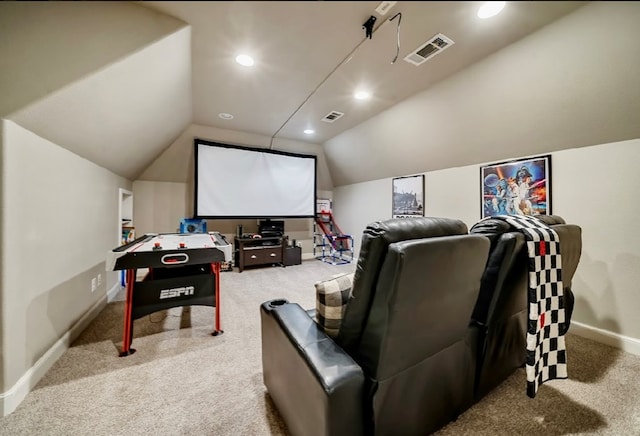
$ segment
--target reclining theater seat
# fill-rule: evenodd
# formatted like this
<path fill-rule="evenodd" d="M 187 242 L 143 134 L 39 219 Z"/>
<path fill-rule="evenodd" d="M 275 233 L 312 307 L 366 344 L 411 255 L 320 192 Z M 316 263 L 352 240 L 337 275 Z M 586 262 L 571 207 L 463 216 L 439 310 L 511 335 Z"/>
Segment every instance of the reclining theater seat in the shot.
<path fill-rule="evenodd" d="M 487 259 L 490 243 L 484 235 L 469 235 L 464 222 L 443 218 L 408 218 L 372 223 L 364 231 L 359 259 L 354 277 L 352 297 L 347 304 L 338 336 L 333 341 L 300 305 L 283 300 L 271 300 L 261 305 L 263 378 L 270 396 L 293 435 L 424 435 L 435 431 L 456 417 L 472 404 L 476 353 L 476 329 L 469 324 L 480 287 L 480 281 Z"/>
<path fill-rule="evenodd" d="M 514 229 L 504 220 L 489 218 L 476 223 L 470 230 L 470 234 L 483 234 L 492 242 L 488 261 L 482 279 L 480 294 L 472 315 L 472 322 L 479 327 L 475 402 L 480 399 L 526 363 L 526 345 L 528 310 L 528 258 L 524 235 Z M 581 227 L 567 223 L 560 216 L 535 216 L 557 232 L 560 242 L 560 250 L 562 257 L 562 278 L 564 291 L 565 321 L 564 333 L 568 330 L 572 313 L 574 297 L 571 288 L 571 281 L 576 270 L 581 254 Z"/>

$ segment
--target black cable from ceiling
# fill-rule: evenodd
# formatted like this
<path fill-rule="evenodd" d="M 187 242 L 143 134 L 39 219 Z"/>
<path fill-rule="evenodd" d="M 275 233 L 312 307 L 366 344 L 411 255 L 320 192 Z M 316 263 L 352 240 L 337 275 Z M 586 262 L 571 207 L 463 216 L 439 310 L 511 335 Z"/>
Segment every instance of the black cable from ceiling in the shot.
<path fill-rule="evenodd" d="M 319 89 L 335 72 L 342 65 L 350 60 L 355 52 L 367 39 L 371 39 L 371 36 L 385 23 L 402 14 L 398 13 L 389 20 L 382 21 L 376 28 L 375 27 L 369 36 L 368 32 L 363 39 L 336 65 L 305 99 L 278 129 L 272 136 L 270 140 L 269 149 L 272 149 L 273 145 L 273 141 L 276 136 L 299 111 Z M 398 33 L 399 31 L 399 27 L 400 19 L 398 25 Z M 399 45 L 399 38 L 398 43 Z"/>

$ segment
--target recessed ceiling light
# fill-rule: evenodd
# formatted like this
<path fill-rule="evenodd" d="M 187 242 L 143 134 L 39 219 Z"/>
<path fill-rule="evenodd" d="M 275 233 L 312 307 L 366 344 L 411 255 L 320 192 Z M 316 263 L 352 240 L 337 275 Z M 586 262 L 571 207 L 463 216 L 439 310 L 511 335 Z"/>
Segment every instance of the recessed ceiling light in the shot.
<path fill-rule="evenodd" d="M 315 131 L 311 129 L 305 129 L 304 132 L 305 134 L 310 135 L 315 133 Z"/>
<path fill-rule="evenodd" d="M 355 99 L 364 100 L 370 98 L 370 93 L 365 91 L 359 91 L 354 94 Z"/>
<path fill-rule="evenodd" d="M 492 17 L 500 13 L 505 6 L 506 2 L 504 1 L 487 1 L 480 7 L 477 13 L 478 17 L 483 19 Z"/>
<path fill-rule="evenodd" d="M 254 65 L 254 61 L 252 57 L 248 55 L 244 54 L 239 54 L 235 59 L 238 64 L 245 66 L 252 66 Z"/>
<path fill-rule="evenodd" d="M 220 118 L 224 120 L 230 120 L 234 118 L 235 117 L 231 114 L 227 113 L 220 113 L 218 114 L 219 118 Z"/>

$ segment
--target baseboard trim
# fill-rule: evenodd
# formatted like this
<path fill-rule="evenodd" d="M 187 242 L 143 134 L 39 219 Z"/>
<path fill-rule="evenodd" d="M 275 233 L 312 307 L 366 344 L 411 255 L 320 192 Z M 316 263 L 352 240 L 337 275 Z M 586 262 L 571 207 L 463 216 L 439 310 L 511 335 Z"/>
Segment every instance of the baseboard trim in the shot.
<path fill-rule="evenodd" d="M 107 303 L 111 303 L 111 302 L 115 301 L 116 298 L 121 289 L 120 283 L 116 283 L 107 293 Z"/>
<path fill-rule="evenodd" d="M 622 335 L 605 330 L 583 324 L 578 322 L 572 321 L 569 331 L 570 333 L 607 345 L 617 348 L 629 353 L 640 356 L 640 340 L 638 339 Z"/>
<path fill-rule="evenodd" d="M 28 394 L 69 347 L 72 342 L 78 337 L 80 333 L 86 329 L 90 323 L 107 305 L 107 295 L 105 295 L 90 308 L 43 356 L 7 391 L 0 394 L 0 411 L 3 417 L 8 415 L 15 410 Z M 113 293 L 113 288 L 109 293 Z"/>

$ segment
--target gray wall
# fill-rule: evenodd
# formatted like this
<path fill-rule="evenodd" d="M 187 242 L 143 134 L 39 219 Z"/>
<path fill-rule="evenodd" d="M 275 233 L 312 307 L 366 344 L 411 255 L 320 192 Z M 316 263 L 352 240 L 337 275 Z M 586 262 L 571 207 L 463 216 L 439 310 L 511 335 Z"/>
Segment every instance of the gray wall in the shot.
<path fill-rule="evenodd" d="M 3 2 L 0 6 L 0 112 L 2 125 L 0 189 L 0 354 L 0 414 L 11 412 L 95 312 L 107 303 L 107 291 L 117 286 L 117 273 L 105 272 L 105 255 L 116 243 L 116 234 L 119 230 L 118 188 L 132 189 L 132 182 L 95 163 L 101 155 L 118 162 L 128 162 L 118 150 L 141 154 L 129 145 L 131 126 L 137 126 L 136 132 L 145 130 L 157 152 L 163 148 L 158 132 L 167 137 L 165 147 L 190 121 L 191 95 L 190 31 L 183 22 L 129 2 Z M 148 111 L 136 111 L 137 101 L 156 107 L 171 106 L 171 102 L 153 104 L 153 98 L 140 98 L 140 90 L 147 91 L 146 83 L 153 83 L 143 66 L 161 65 L 151 79 L 168 79 L 162 85 L 177 87 L 175 101 L 186 107 L 181 120 L 172 112 L 171 122 L 157 123 Z M 102 280 L 95 292 L 91 292 L 91 279 Z M 115 110 L 125 95 L 124 110 Z M 88 153 L 80 157 L 82 146 Z"/>
<path fill-rule="evenodd" d="M 176 231 L 181 218 L 193 216 L 194 137 L 224 143 L 267 148 L 271 137 L 262 135 L 191 124 L 141 175 L 134 183 L 134 220 L 138 234 Z M 317 156 L 317 180 L 318 198 L 331 196 L 332 181 L 321 144 L 317 144 L 283 139 L 274 139 L 273 149 L 315 155 Z M 313 257 L 313 219 L 290 219 L 285 221 L 286 234 L 291 240 L 295 239 L 301 243 L 304 257 Z M 244 232 L 257 232 L 257 220 L 209 220 L 207 229 L 221 232 L 232 242 L 238 225 L 243 225 Z M 230 186 L 224 189 L 234 189 Z"/>
<path fill-rule="evenodd" d="M 637 288 L 640 259 L 637 215 L 640 207 L 631 194 L 636 165 L 640 157 L 640 42 L 640 4 L 636 2 L 593 2 L 431 88 L 405 101 L 325 144 L 333 179 L 338 187 L 334 188 L 335 215 L 343 230 L 355 236 L 357 248 L 362 230 L 370 222 L 391 217 L 391 177 L 423 173 L 426 177 L 425 209 L 428 215 L 456 217 L 471 225 L 480 218 L 479 165 L 488 161 L 480 158 L 479 150 L 491 150 L 494 162 L 546 153 L 552 153 L 553 212 L 584 228 L 584 251 L 574 284 L 577 296 L 575 320 L 601 339 L 609 337 L 640 354 L 640 326 L 637 322 L 637 309 L 640 305 Z M 447 154 L 429 153 L 430 145 L 435 142 L 447 144 Z M 362 167 L 378 176 L 363 183 Z M 343 166 L 341 162 L 352 162 L 361 161 L 361 166 Z M 401 155 L 393 154 L 396 149 L 407 150 Z"/>
<path fill-rule="evenodd" d="M 435 86 L 402 102 L 377 116 L 325 143 L 325 152 L 335 186 L 501 159 L 505 155 L 531 155 L 640 137 L 640 2 L 590 2 L 585 6 L 439 83 Z"/>
<path fill-rule="evenodd" d="M 68 85 L 123 57 L 184 26 L 179 20 L 158 13 L 130 2 L 1 2 L 0 7 L 0 26 L 3 41 L 0 45 L 0 87 L 2 94 L 0 101 L 0 115 L 5 116 Z"/>
<path fill-rule="evenodd" d="M 10 121 L 4 120 L 2 148 L 2 234 L 0 283 L 2 363 L 2 392 L 10 391 L 38 362 L 92 307 L 106 304 L 106 294 L 119 280 L 116 272 L 105 272 L 105 254 L 114 247 L 119 224 L 118 209 L 118 188 L 131 189 L 131 182 L 104 169 L 33 133 Z M 102 280 L 96 291 L 91 292 L 91 278 L 97 278 L 99 273 Z"/>
<path fill-rule="evenodd" d="M 160 14 L 138 3 L 124 2 L 0 2 L 0 96 L 0 115 L 49 140 L 117 174 L 133 180 L 186 128 L 192 118 L 191 28 L 177 19 Z"/>
<path fill-rule="evenodd" d="M 553 211 L 584 228 L 585 251 L 574 284 L 578 298 L 574 319 L 585 325 L 638 340 L 640 333 L 636 321 L 638 270 L 638 202 L 629 201 L 639 142 L 615 142 L 640 137 L 640 48 L 639 4 L 634 2 L 594 2 L 525 39 L 325 144 L 326 163 L 321 145 L 277 140 L 275 148 L 319 155 L 319 189 L 334 196 L 334 212 L 342 229 L 358 238 L 367 222 L 390 217 L 391 176 L 426 173 L 428 214 L 458 217 L 471 225 L 479 215 L 478 182 L 479 149 L 491 149 L 496 160 L 553 151 Z M 1 149 L 0 216 L 0 401 L 14 395 L 16 385 L 29 386 L 35 378 L 33 368 L 82 317 L 105 301 L 106 292 L 117 283 L 117 273 L 104 273 L 105 253 L 113 247 L 118 225 L 118 188 L 134 190 L 134 221 L 142 232 L 175 226 L 178 213 L 191 210 L 191 198 L 179 198 L 179 207 L 157 222 L 145 211 L 157 209 L 179 195 L 191 195 L 192 137 L 266 147 L 269 137 L 192 125 L 140 175 L 137 185 L 69 151 L 69 144 L 43 139 L 16 123 L 3 120 Z M 3 92 L 0 114 L 4 117 L 30 104 L 153 41 L 181 28 L 184 24 L 126 3 L 75 4 L 72 23 L 61 4 L 49 15 L 47 4 L 22 2 L 2 2 L 0 17 L 3 35 L 13 35 L 12 44 L 1 45 L 0 85 Z M 25 34 L 30 25 L 40 38 L 53 33 L 86 45 L 70 51 L 64 38 L 45 49 L 38 42 L 14 37 Z M 95 32 L 107 22 L 121 24 L 123 38 L 108 31 Z M 447 154 L 429 154 L 429 143 L 447 143 Z M 92 294 L 89 281 L 103 272 L 103 284 Z M 86 5 L 83 31 L 73 28 Z M 53 20 L 20 20 L 41 12 Z M 188 37 L 186 30 L 177 36 L 181 48 Z M 48 70 L 41 80 L 34 80 L 33 72 Z M 227 234 L 235 231 L 235 223 L 224 223 Z M 397 146 L 406 146 L 407 153 L 396 155 Z M 309 235 L 310 225 L 294 231 Z M 179 184 L 165 190 L 167 182 Z"/>
<path fill-rule="evenodd" d="M 4 320 L 3 289 L 2 280 L 0 279 L 0 361 L 0 389 L 4 392 L 4 379 L 4 336 L 1 332 L 4 331 Z M 4 245 L 4 175 L 3 177 L 4 171 L 0 172 L 0 254 L 0 275 L 4 269 L 4 253 L 2 249 Z M 0 118 L 0 169 L 4 169 L 4 145 L 5 141 L 4 137 L 5 125 L 5 121 Z"/>
<path fill-rule="evenodd" d="M 640 354 L 640 327 L 637 310 L 640 305 L 638 286 L 640 279 L 640 205 L 630 193 L 640 156 L 640 139 L 626 141 L 560 151 L 551 154 L 552 170 L 551 177 L 552 213 L 562 216 L 566 221 L 580 226 L 583 230 L 583 250 L 581 260 L 573 281 L 576 302 L 573 320 L 592 329 L 603 330 L 602 334 L 615 333 L 619 343 L 622 337 L 627 343 L 623 347 Z M 420 173 L 425 175 L 425 215 L 462 219 L 469 227 L 480 219 L 480 164 L 444 170 Z M 337 220 L 345 232 L 352 234 L 359 250 L 363 228 L 373 221 L 391 218 L 392 178 L 337 187 L 334 191 L 334 206 Z M 522 157 L 505 154 L 500 160 Z"/>

